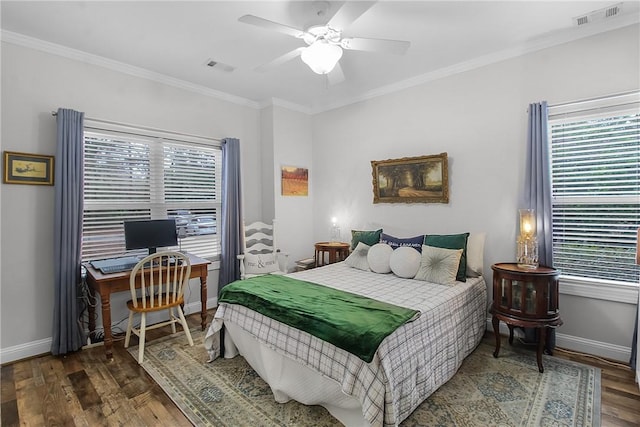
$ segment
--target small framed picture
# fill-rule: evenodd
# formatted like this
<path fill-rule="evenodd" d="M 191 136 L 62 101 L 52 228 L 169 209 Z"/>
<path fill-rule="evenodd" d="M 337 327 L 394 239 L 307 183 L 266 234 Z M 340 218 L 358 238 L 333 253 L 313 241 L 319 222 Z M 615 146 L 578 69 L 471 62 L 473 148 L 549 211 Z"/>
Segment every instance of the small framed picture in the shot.
<path fill-rule="evenodd" d="M 48 185 L 53 185 L 54 175 L 54 156 L 22 153 L 6 151 L 4 153 L 4 167 L 3 182 L 9 184 L 25 184 Z"/>
<path fill-rule="evenodd" d="M 307 168 L 291 166 L 281 166 L 281 172 L 282 196 L 308 196 L 308 184 L 309 172 Z"/>

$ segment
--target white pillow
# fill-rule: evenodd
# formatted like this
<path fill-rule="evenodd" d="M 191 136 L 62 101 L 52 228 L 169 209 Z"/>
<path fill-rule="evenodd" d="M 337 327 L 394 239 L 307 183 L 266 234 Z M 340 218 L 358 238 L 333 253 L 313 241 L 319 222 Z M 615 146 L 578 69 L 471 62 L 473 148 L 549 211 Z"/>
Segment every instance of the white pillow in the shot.
<path fill-rule="evenodd" d="M 414 279 L 445 285 L 451 285 L 455 284 L 459 264 L 463 249 L 447 249 L 423 245 L 422 248 L 422 255 L 420 267 Z"/>
<path fill-rule="evenodd" d="M 350 267 L 366 271 L 371 271 L 367 260 L 367 255 L 371 247 L 361 242 L 359 242 L 355 249 L 351 253 L 344 261 Z"/>
<path fill-rule="evenodd" d="M 397 276 L 403 278 L 414 278 L 416 275 L 420 266 L 421 260 L 421 254 L 414 247 L 403 246 L 394 250 L 390 257 L 390 267 L 392 272 Z"/>
<path fill-rule="evenodd" d="M 390 245 L 382 243 L 378 243 L 370 247 L 367 257 L 368 263 L 371 270 L 376 273 L 386 274 L 391 272 L 390 263 L 390 259 L 393 249 Z"/>
<path fill-rule="evenodd" d="M 274 272 L 279 271 L 278 264 L 276 257 L 273 253 L 263 254 L 253 254 L 247 253 L 244 258 L 245 268 L 245 274 L 266 274 Z"/>
<path fill-rule="evenodd" d="M 483 260 L 484 246 L 486 235 L 483 231 L 482 233 L 470 233 L 467 242 L 467 277 L 480 277 L 483 273 Z"/>

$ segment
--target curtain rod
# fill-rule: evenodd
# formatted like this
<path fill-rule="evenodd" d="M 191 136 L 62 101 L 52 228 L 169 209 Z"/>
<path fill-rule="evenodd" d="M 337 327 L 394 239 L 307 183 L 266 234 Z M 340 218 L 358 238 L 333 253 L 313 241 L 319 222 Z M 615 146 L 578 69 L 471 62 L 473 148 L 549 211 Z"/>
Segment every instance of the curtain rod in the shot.
<path fill-rule="evenodd" d="M 215 138 L 192 134 L 178 132 L 155 128 L 134 125 L 101 119 L 97 119 L 88 117 L 85 117 L 85 119 L 93 122 L 106 124 L 111 125 L 129 127 L 129 128 L 163 133 L 178 136 L 183 136 L 213 141 L 220 143 L 222 142 L 222 139 Z M 57 116 L 57 111 L 51 111 L 52 116 Z"/>

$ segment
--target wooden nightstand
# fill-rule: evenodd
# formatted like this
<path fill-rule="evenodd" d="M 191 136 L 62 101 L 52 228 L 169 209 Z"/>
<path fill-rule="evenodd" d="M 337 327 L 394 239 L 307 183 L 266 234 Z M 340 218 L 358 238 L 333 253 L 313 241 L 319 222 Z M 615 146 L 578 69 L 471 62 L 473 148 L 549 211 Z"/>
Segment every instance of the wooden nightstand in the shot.
<path fill-rule="evenodd" d="M 337 262 L 342 261 L 348 257 L 350 247 L 349 243 L 335 242 L 319 242 L 315 244 L 315 262 L 317 267 Z M 328 254 L 328 262 L 325 262 L 325 255 Z"/>
<path fill-rule="evenodd" d="M 537 361 L 539 372 L 543 373 L 542 354 L 545 345 L 547 328 L 559 326 L 563 323 L 559 315 L 558 302 L 558 280 L 559 272 L 552 268 L 541 266 L 534 269 L 518 267 L 516 263 L 499 263 L 492 266 L 493 274 L 493 304 L 490 310 L 496 343 L 496 347 L 493 355 L 497 358 L 500 348 L 499 322 L 502 321 L 506 323 L 509 329 L 509 343 L 513 344 L 513 327 L 520 327 L 539 328 L 540 332 L 537 350 Z"/>

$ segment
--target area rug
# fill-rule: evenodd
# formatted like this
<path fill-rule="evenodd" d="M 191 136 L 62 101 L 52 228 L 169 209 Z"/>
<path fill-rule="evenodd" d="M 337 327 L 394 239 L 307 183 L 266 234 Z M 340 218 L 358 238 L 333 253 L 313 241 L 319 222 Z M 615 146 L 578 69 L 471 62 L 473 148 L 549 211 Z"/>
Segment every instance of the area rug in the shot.
<path fill-rule="evenodd" d="M 483 342 L 465 361 L 455 376 L 420 405 L 400 426 L 455 426 L 459 427 L 518 426 L 600 426 L 600 369 L 544 355 L 544 374 L 538 373 L 534 351 L 503 345 L 498 359 L 492 356 L 493 346 Z M 268 386 L 240 356 L 233 359 L 219 359 L 207 364 L 207 354 L 202 345 L 204 333 L 195 328 L 192 332 L 195 346 L 189 347 L 183 333 L 161 338 L 147 343 L 142 366 L 176 404 L 195 426 L 235 427 L 244 426 L 333 426 L 342 425 L 322 407 L 302 405 L 294 401 L 283 404 L 276 403 Z M 137 347 L 130 347 L 129 351 L 134 359 L 137 355 Z"/>

